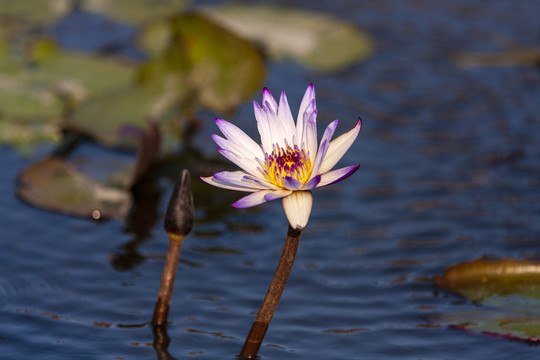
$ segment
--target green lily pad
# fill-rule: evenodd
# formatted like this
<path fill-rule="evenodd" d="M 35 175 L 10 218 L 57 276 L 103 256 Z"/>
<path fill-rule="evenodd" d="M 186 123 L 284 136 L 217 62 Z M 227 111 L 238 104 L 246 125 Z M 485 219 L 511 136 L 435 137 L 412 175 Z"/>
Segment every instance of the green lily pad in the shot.
<path fill-rule="evenodd" d="M 26 202 L 47 210 L 83 217 L 91 217 L 95 219 L 116 218 L 124 219 L 132 205 L 132 198 L 131 189 L 147 172 L 156 160 L 159 154 L 161 139 L 158 127 L 155 123 L 149 122 L 147 131 L 139 131 L 134 135 L 139 143 L 136 160 L 85 156 L 83 161 L 85 169 L 74 165 L 75 161 L 70 161 L 61 157 L 53 156 L 32 164 L 22 171 L 18 176 L 17 189 L 17 195 Z M 101 172 L 107 167 L 114 170 L 105 171 L 102 181 L 97 179 L 96 172 Z M 86 174 L 93 173 L 93 177 Z"/>
<path fill-rule="evenodd" d="M 197 108 L 202 107 L 221 113 L 234 110 L 238 105 L 253 95 L 260 87 L 265 74 L 265 67 L 261 56 L 251 43 L 236 36 L 197 14 L 181 14 L 171 17 L 169 21 L 157 22 L 160 46 L 151 51 L 155 56 L 142 65 L 137 72 L 135 83 L 131 83 L 88 101 L 74 111 L 66 125 L 68 129 L 88 134 L 102 144 L 115 147 L 134 148 L 135 142 L 123 133 L 126 126 L 146 127 L 147 118 L 158 122 L 162 134 L 168 136 L 181 134 L 181 120 L 191 120 Z M 148 25 L 141 35 L 141 43 L 154 38 L 154 26 Z M 171 141 L 166 138 L 164 142 L 167 148 Z"/>
<path fill-rule="evenodd" d="M 173 16 L 169 20 L 166 28 L 161 27 L 158 36 L 169 40 L 166 46 L 162 46 L 163 50 L 141 68 L 139 74 L 139 78 L 142 83 L 146 83 L 173 79 L 177 84 L 177 88 L 184 106 L 189 108 L 202 107 L 220 113 L 233 111 L 242 102 L 252 97 L 255 92 L 259 90 L 265 77 L 266 71 L 263 59 L 256 47 L 250 42 L 217 25 L 203 16 L 195 13 L 187 13 Z M 146 36 L 144 32 L 141 36 L 144 45 Z M 146 31 L 152 31 L 150 26 Z M 166 35 L 167 28 L 170 33 Z"/>
<path fill-rule="evenodd" d="M 108 218 L 124 218 L 131 206 L 131 195 L 128 191 L 103 185 L 79 172 L 76 168 L 63 159 L 54 157 L 50 157 L 31 165 L 19 174 L 17 195 L 25 201 L 38 207 L 54 211 L 82 217 L 91 217 L 95 219 Z"/>
<path fill-rule="evenodd" d="M 527 261 L 510 259 L 510 258 L 493 261 L 481 259 L 469 262 L 465 262 L 451 267 L 441 276 L 436 277 L 436 281 L 437 285 L 444 289 L 468 298 L 474 301 L 485 301 L 486 299 L 495 295 L 506 296 L 513 294 L 520 294 L 540 300 L 540 263 L 535 263 Z"/>
<path fill-rule="evenodd" d="M 365 60 L 374 53 L 374 42 L 367 34 L 361 31 L 355 26 L 325 14 L 307 11 L 256 5 L 234 5 L 229 6 L 211 7 L 204 8 L 204 12 L 223 25 L 242 36 L 262 44 L 271 56 L 277 60 L 291 58 L 308 67 L 323 71 L 336 71 Z"/>
<path fill-rule="evenodd" d="M 65 125 L 66 129 L 89 135 L 102 145 L 134 150 L 137 146 L 137 138 L 130 135 L 132 128 L 147 129 L 147 120 L 151 119 L 159 123 L 163 133 L 172 133 L 172 121 L 166 122 L 167 119 L 175 118 L 179 115 L 174 111 L 177 100 L 175 89 L 168 89 L 154 84 L 154 86 L 134 86 L 130 85 L 117 89 L 85 103 L 75 110 Z"/>
<path fill-rule="evenodd" d="M 492 310 L 480 308 L 475 310 L 442 314 L 432 317 L 431 321 L 440 325 L 469 332 L 473 334 L 480 334 L 498 337 L 513 340 L 517 340 L 532 343 L 540 343 L 540 317 L 503 310 Z"/>
<path fill-rule="evenodd" d="M 60 129 L 65 111 L 88 99 L 133 80 L 133 67 L 114 60 L 60 51 L 50 39 L 40 39 L 29 45 L 25 58 L 6 51 L 0 53 L 0 129 L 0 143 L 8 143 L 20 148 L 43 140 L 58 141 Z"/>
<path fill-rule="evenodd" d="M 436 277 L 436 282 L 439 287 L 485 305 L 470 311 L 439 315 L 431 319 L 437 323 L 472 332 L 486 334 L 494 336 L 531 342 L 540 342 L 540 263 L 510 259 L 492 260 L 481 259 L 452 266 L 441 276 Z"/>

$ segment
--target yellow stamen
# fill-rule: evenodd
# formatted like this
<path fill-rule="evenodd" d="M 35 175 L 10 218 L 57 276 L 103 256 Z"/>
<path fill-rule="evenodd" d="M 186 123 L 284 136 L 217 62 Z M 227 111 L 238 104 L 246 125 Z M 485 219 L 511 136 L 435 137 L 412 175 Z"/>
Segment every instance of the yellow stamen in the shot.
<path fill-rule="evenodd" d="M 264 161 L 258 161 L 261 166 L 259 169 L 265 178 L 271 183 L 280 187 L 284 187 L 284 178 L 288 176 L 293 178 L 305 185 L 311 174 L 311 162 L 307 153 L 296 145 L 292 147 L 286 144 L 286 148 L 280 147 L 277 144 L 273 146 L 273 150 L 271 154 L 266 153 Z"/>

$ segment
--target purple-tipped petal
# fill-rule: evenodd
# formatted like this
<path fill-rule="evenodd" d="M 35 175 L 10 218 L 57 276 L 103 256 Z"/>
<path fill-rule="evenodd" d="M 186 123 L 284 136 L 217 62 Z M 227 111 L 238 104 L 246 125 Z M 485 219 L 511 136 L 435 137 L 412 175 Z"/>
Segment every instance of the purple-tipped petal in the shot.
<path fill-rule="evenodd" d="M 309 84 L 306 90 L 300 105 L 297 120 L 297 126 L 303 119 L 304 114 L 310 105 L 312 102 L 314 110 L 316 108 L 315 103 L 315 91 L 314 86 L 313 84 Z"/>
<path fill-rule="evenodd" d="M 260 190 L 249 187 L 244 187 L 238 186 L 228 183 L 223 182 L 216 179 L 212 176 L 213 177 L 199 177 L 201 180 L 213 186 L 230 190 L 248 192 L 255 192 Z"/>
<path fill-rule="evenodd" d="M 260 190 L 244 197 L 232 204 L 233 207 L 238 208 L 246 208 L 255 206 L 263 203 L 266 202 L 265 197 L 268 193 L 273 192 L 273 190 Z"/>
<path fill-rule="evenodd" d="M 268 125 L 270 133 L 270 136 L 272 144 L 279 144 L 280 148 L 284 146 L 284 140 L 292 141 L 292 137 L 295 133 L 288 134 L 280 119 L 278 114 L 272 111 L 271 106 L 268 102 L 265 102 L 263 106 L 263 110 L 265 110 L 268 120 Z"/>
<path fill-rule="evenodd" d="M 317 187 L 321 180 L 321 175 L 317 175 L 314 177 L 306 183 L 302 189 L 303 190 L 310 190 L 316 187 Z"/>
<path fill-rule="evenodd" d="M 361 164 L 357 164 L 335 170 L 326 173 L 321 175 L 321 179 L 317 187 L 322 187 L 330 185 L 336 183 L 345 179 L 350 176 L 357 171 Z"/>
<path fill-rule="evenodd" d="M 334 120 L 333 122 L 328 125 L 321 139 L 321 143 L 316 156 L 315 161 L 313 165 L 312 171 L 313 177 L 321 172 L 319 170 L 323 160 L 325 157 L 329 146 L 330 140 L 334 133 L 338 123 L 338 120 Z"/>
<path fill-rule="evenodd" d="M 262 108 L 260 107 L 258 103 L 254 101 L 254 111 L 257 122 L 257 128 L 260 135 L 263 152 L 269 152 L 272 147 L 272 133 L 270 129 L 270 126 L 267 112 Z"/>
<path fill-rule="evenodd" d="M 329 146 L 330 140 L 334 133 L 338 123 L 338 120 L 335 120 L 327 126 L 324 133 L 320 143 L 319 148 L 312 167 L 312 177 L 320 173 L 320 167 L 326 155 Z"/>
<path fill-rule="evenodd" d="M 277 113 L 278 104 L 269 90 L 265 87 L 263 90 L 262 100 L 262 104 L 268 103 L 269 104 L 269 108 L 275 113 Z"/>
<path fill-rule="evenodd" d="M 285 91 L 282 91 L 279 103 L 278 110 L 278 117 L 286 133 L 286 138 L 289 144 L 293 145 L 292 139 L 296 132 L 295 127 L 294 121 L 286 95 Z"/>
<path fill-rule="evenodd" d="M 257 169 L 259 166 L 258 162 L 254 158 L 250 156 L 246 157 L 245 154 L 238 154 L 234 152 L 227 149 L 217 148 L 218 152 L 226 158 L 238 166 L 247 173 L 255 175 L 259 172 Z"/>
<path fill-rule="evenodd" d="M 305 148 L 310 154 L 310 160 L 313 164 L 317 151 L 317 126 L 316 121 L 317 115 L 317 111 L 314 107 L 314 100 L 308 109 L 304 114 L 302 122 L 297 124 L 297 128 L 298 146 Z"/>
<path fill-rule="evenodd" d="M 302 188 L 304 184 L 293 177 L 287 176 L 283 178 L 284 182 L 284 187 L 291 190 L 298 190 Z"/>
<path fill-rule="evenodd" d="M 354 142 L 360 131 L 362 122 L 360 118 L 354 128 L 330 142 L 328 150 L 326 155 L 324 158 L 319 170 L 319 173 L 325 173 L 331 170 L 339 161 Z"/>
<path fill-rule="evenodd" d="M 290 190 L 277 190 L 266 194 L 264 197 L 267 202 L 271 201 L 285 197 L 291 194 L 293 192 Z"/>
<path fill-rule="evenodd" d="M 310 156 L 310 160 L 313 164 L 315 160 L 317 153 L 318 140 L 317 139 L 317 125 L 316 121 L 317 115 L 317 110 L 315 109 L 311 114 L 307 122 L 306 130 L 305 147 L 308 151 Z"/>
<path fill-rule="evenodd" d="M 250 175 L 244 175 L 244 179 L 249 182 L 253 182 L 259 185 L 263 188 L 268 189 L 272 189 L 277 190 L 282 188 L 271 183 L 264 179 L 262 179 L 258 177 Z"/>
<path fill-rule="evenodd" d="M 225 171 L 214 174 L 214 178 L 217 182 L 239 187 L 250 189 L 253 189 L 249 191 L 255 191 L 259 190 L 268 189 L 268 187 L 261 183 L 253 180 L 252 177 L 241 171 L 231 172 Z"/>
<path fill-rule="evenodd" d="M 216 140 L 215 136 L 212 137 L 220 147 L 225 148 L 232 148 L 232 151 L 239 151 L 245 155 L 248 153 L 256 157 L 261 157 L 263 153 L 260 145 L 258 144 L 246 134 L 239 128 L 235 125 L 225 120 L 217 118 L 215 121 L 218 127 L 227 139 L 224 143 L 231 144 L 226 147 L 219 144 Z"/>

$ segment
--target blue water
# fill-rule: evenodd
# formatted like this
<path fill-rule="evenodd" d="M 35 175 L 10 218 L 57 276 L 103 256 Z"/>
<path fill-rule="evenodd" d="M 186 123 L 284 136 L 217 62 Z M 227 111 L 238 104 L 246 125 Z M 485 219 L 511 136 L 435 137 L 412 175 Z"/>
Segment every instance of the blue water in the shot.
<path fill-rule="evenodd" d="M 336 74 L 315 73 L 293 62 L 270 63 L 267 86 L 275 92 L 285 89 L 294 110 L 308 82 L 316 84 L 320 132 L 332 119 L 340 118 L 337 135 L 350 129 L 359 115 L 365 120 L 360 136 L 341 162 L 345 165 L 361 162 L 361 168 L 351 179 L 315 192 L 315 203 L 308 228 L 303 232 L 295 266 L 259 354 L 265 359 L 537 359 L 540 349 L 525 344 L 453 330 L 429 321 L 434 315 L 472 309 L 479 305 L 437 289 L 432 279 L 453 264 L 483 257 L 508 257 L 538 261 L 540 238 L 540 68 L 535 66 L 461 68 L 450 60 L 458 51 L 501 51 L 494 38 L 504 36 L 531 47 L 540 45 L 538 18 L 540 2 L 478 1 L 356 1 L 312 2 L 308 7 L 352 21 L 373 36 L 379 49 L 373 58 Z M 193 158 L 220 159 L 209 136 L 217 131 L 210 114 L 204 114 L 207 125 L 195 135 L 194 148 L 182 149 L 176 160 L 178 168 L 157 174 L 146 183 L 133 216 L 125 221 L 95 222 L 40 210 L 20 201 L 14 194 L 17 173 L 52 150 L 44 146 L 29 158 L 8 147 L 0 147 L 1 246 L 0 257 L 0 359 L 233 359 L 238 354 L 274 271 L 285 236 L 287 223 L 279 201 L 243 211 L 229 207 L 242 194 L 213 188 L 197 180 L 195 175 L 207 175 Z M 197 216 L 193 232 L 184 242 L 167 329 L 170 344 L 152 346 L 155 339 L 150 322 L 168 243 L 160 223 L 175 179 L 184 166 L 191 170 Z M 249 101 L 230 119 L 253 135 L 257 134 Z"/>

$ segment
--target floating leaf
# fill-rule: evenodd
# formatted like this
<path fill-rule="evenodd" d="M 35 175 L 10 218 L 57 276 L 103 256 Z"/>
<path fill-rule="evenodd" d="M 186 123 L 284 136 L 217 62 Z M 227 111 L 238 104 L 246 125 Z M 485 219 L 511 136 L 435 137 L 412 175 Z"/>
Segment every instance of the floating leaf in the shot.
<path fill-rule="evenodd" d="M 50 157 L 29 166 L 19 175 L 17 195 L 27 202 L 41 208 L 83 217 L 104 218 L 123 218 L 127 213 L 131 205 L 131 194 L 124 190 L 105 186 L 87 177 L 61 158 Z"/>
<path fill-rule="evenodd" d="M 473 333 L 481 334 L 503 338 L 511 340 L 518 340 L 533 343 L 540 343 L 540 317 L 538 317 L 502 310 L 488 310 L 480 308 L 475 310 L 436 315 L 430 319 L 438 324 L 452 328 L 462 330 Z"/>
<path fill-rule="evenodd" d="M 520 294 L 540 299 L 540 263 L 510 259 L 504 259 L 493 261 L 481 259 L 469 262 L 466 262 L 450 267 L 443 275 L 436 278 L 436 284 L 444 289 L 464 296 L 474 301 L 481 301 L 491 296 L 496 295 L 506 296 L 512 294 Z"/>
<path fill-rule="evenodd" d="M 30 153 L 33 147 L 39 143 L 46 142 L 56 142 L 60 140 L 61 136 L 60 130 L 57 124 L 38 122 L 27 122 L 23 120 L 15 121 L 6 121 L 0 118 L 0 143 L 5 144 L 9 144 L 17 147 L 21 152 Z"/>
<path fill-rule="evenodd" d="M 172 30 L 169 22 L 163 20 L 161 21 L 156 21 L 143 25 L 142 29 L 137 39 L 140 47 L 149 54 L 154 55 L 162 53 L 165 51 L 172 40 Z"/>
<path fill-rule="evenodd" d="M 461 52 L 455 55 L 453 58 L 454 63 L 459 66 L 466 67 L 509 67 L 532 66 L 538 66 L 540 63 L 540 51 L 537 49 L 527 49 L 523 50 L 512 50 L 498 53 L 480 52 Z"/>
<path fill-rule="evenodd" d="M 61 121 L 68 104 L 72 107 L 88 98 L 107 91 L 133 79 L 133 68 L 114 60 L 60 51 L 51 40 L 46 38 L 35 41 L 28 48 L 25 58 L 6 52 L 0 52 L 0 120 L 0 142 L 22 147 L 44 140 L 58 141 L 59 137 Z"/>
<path fill-rule="evenodd" d="M 128 85 L 85 103 L 75 110 L 73 114 L 65 125 L 67 129 L 89 135 L 102 144 L 106 146 L 135 149 L 137 145 L 137 138 L 132 136 L 131 129 L 138 128 L 146 128 L 148 119 L 160 122 L 164 133 L 170 133 L 171 129 L 165 130 L 164 121 L 176 115 L 173 110 L 177 100 L 175 89 L 169 89 L 157 85 L 151 86 L 136 86 Z"/>
<path fill-rule="evenodd" d="M 256 5 L 252 6 L 224 6 L 207 8 L 203 10 L 217 21 L 242 36 L 261 43 L 272 57 L 278 60 L 291 57 L 302 64 L 317 70 L 330 71 L 339 70 L 364 60 L 372 55 L 374 51 L 373 41 L 368 35 L 360 31 L 354 26 L 328 15 L 319 13 Z"/>
<path fill-rule="evenodd" d="M 531 342 L 540 342 L 540 263 L 510 259 L 504 259 L 493 261 L 480 259 L 470 262 L 465 262 L 451 267 L 441 276 L 436 277 L 436 284 L 444 289 L 468 298 L 474 301 L 480 301 L 490 309 L 480 308 L 470 311 L 439 315 L 433 319 L 435 322 L 464 330 L 512 339 L 524 340 Z"/>
<path fill-rule="evenodd" d="M 160 41 L 169 41 L 166 46 L 161 45 L 151 50 L 158 53 L 155 58 L 146 63 L 139 72 L 139 79 L 144 84 L 158 81 L 176 79 L 181 101 L 185 107 L 191 108 L 200 106 L 221 113 L 234 110 L 239 104 L 248 99 L 259 89 L 265 76 L 265 66 L 261 55 L 253 44 L 216 24 L 205 17 L 194 13 L 174 15 L 167 24 L 169 35 L 163 26 L 157 31 L 147 26 L 146 31 L 157 32 Z M 148 37 L 143 33 L 141 37 L 143 44 Z"/>
<path fill-rule="evenodd" d="M 136 85 L 129 83 L 98 98 L 93 99 L 77 109 L 67 123 L 67 128 L 88 134 L 106 146 L 134 148 L 134 141 L 125 135 L 124 128 L 131 126 L 144 127 L 148 118 L 157 121 L 163 134 L 179 134 L 180 118 L 189 118 L 197 107 L 203 107 L 220 112 L 230 111 L 252 95 L 261 85 L 265 70 L 261 56 L 251 43 L 241 39 L 209 21 L 200 15 L 192 14 L 180 14 L 172 17 L 169 22 L 157 22 L 161 34 L 166 33 L 162 45 L 155 49 L 156 56 L 141 66 L 138 72 Z M 142 39 L 153 30 L 153 26 L 148 26 L 142 35 Z"/>
<path fill-rule="evenodd" d="M 146 173 L 159 154 L 161 136 L 157 127 L 154 123 L 149 123 L 149 131 L 145 132 L 139 130 L 135 136 L 139 142 L 137 157 L 135 161 L 127 162 L 122 166 L 117 159 L 113 160 L 109 159 L 109 164 L 114 161 L 113 172 L 102 182 L 93 179 L 62 157 L 50 157 L 33 164 L 28 167 L 19 174 L 17 188 L 17 195 L 25 201 L 38 207 L 53 211 L 65 213 L 76 216 L 97 218 L 124 218 L 132 204 L 132 196 L 130 190 Z M 92 158 L 85 158 L 86 166 L 92 166 Z M 90 169 L 94 171 L 100 169 Z"/>

